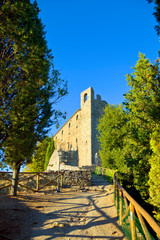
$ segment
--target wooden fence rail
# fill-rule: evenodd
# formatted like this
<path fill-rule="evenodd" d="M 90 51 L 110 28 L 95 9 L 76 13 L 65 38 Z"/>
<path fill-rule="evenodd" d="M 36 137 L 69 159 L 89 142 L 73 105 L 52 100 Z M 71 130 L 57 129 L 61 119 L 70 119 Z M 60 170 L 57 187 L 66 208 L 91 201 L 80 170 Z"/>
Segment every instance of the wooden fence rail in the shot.
<path fill-rule="evenodd" d="M 117 179 L 117 175 L 115 172 L 114 177 L 114 183 L 115 193 L 125 200 L 125 203 L 129 202 L 127 203 L 130 203 L 126 205 L 126 210 L 127 208 L 125 215 L 122 215 L 121 206 L 120 209 L 119 214 L 120 220 L 120 224 L 122 224 L 122 217 L 123 219 L 129 210 L 130 212 L 130 220 L 131 228 L 132 240 L 136 240 L 137 239 L 136 235 L 136 226 L 134 218 L 135 214 L 136 213 L 144 233 L 145 237 L 147 240 L 151 240 L 152 239 L 147 229 L 147 227 L 144 220 L 144 218 L 149 225 L 160 238 L 160 227 L 156 221 L 148 214 L 148 212 L 141 207 L 128 193 L 119 183 Z"/>
<path fill-rule="evenodd" d="M 54 185 L 55 186 L 59 184 L 62 186 L 64 181 L 63 180 L 64 173 L 62 172 L 20 172 L 19 175 L 18 186 L 32 191 L 33 192 L 37 192 L 41 190 L 47 188 L 45 187 L 50 186 Z M 0 172 L 0 179 L 4 180 L 2 181 L 0 181 L 0 191 L 7 188 L 10 188 L 12 183 L 12 172 Z"/>
<path fill-rule="evenodd" d="M 160 227 L 156 221 L 148 214 L 148 212 L 143 209 L 128 193 L 120 184 L 117 177 L 117 173 L 115 171 L 113 180 L 114 182 L 114 186 L 115 204 L 118 211 L 120 225 L 123 225 L 123 222 L 126 217 L 127 221 L 130 226 L 131 232 L 131 237 L 127 238 L 128 239 L 136 240 L 141 239 L 151 240 L 154 239 L 151 234 L 150 234 L 146 225 L 146 221 L 148 224 L 153 230 L 157 235 L 158 239 L 160 239 Z M 143 237 L 139 232 L 136 222 L 135 218 L 138 218 L 139 222 L 140 222 L 141 228 L 143 231 Z M 103 175 L 108 175 L 106 174 L 108 170 L 104 168 L 98 167 L 98 172 Z M 139 238 L 138 236 L 139 233 Z"/>

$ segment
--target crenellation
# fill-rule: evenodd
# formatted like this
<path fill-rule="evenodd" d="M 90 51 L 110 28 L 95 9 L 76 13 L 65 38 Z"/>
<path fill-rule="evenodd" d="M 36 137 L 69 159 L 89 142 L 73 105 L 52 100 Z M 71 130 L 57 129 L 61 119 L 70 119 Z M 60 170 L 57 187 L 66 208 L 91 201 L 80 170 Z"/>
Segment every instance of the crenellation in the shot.
<path fill-rule="evenodd" d="M 101 96 L 99 95 L 97 95 L 97 101 L 101 102 Z"/>

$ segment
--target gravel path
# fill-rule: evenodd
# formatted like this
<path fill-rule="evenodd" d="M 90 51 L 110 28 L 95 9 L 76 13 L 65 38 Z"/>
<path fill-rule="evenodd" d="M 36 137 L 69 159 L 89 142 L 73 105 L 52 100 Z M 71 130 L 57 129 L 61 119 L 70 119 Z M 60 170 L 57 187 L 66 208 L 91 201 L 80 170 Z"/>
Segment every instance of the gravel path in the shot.
<path fill-rule="evenodd" d="M 64 189 L 59 193 L 51 192 L 21 195 L 17 198 L 9 198 L 9 204 L 5 201 L 0 201 L 0 210 L 8 206 L 8 214 L 11 210 L 19 214 L 19 221 L 17 216 L 17 231 L 11 235 L 6 235 L 10 238 L 16 240 L 20 239 L 25 240 L 31 239 L 32 240 L 49 240 L 53 239 L 58 240 L 80 240 L 84 239 L 87 240 L 92 239 L 97 240 L 110 239 L 114 240 L 119 239 L 124 239 L 124 236 L 118 224 L 117 216 L 113 201 L 113 190 L 112 185 L 109 184 L 101 178 L 94 176 L 93 179 L 93 186 L 79 190 L 76 188 Z M 8 239 L 6 238 L 2 238 L 6 233 L 3 228 L 0 230 L 0 239 Z M 18 222 L 22 226 L 18 228 Z M 11 225 L 14 227 L 13 220 Z"/>

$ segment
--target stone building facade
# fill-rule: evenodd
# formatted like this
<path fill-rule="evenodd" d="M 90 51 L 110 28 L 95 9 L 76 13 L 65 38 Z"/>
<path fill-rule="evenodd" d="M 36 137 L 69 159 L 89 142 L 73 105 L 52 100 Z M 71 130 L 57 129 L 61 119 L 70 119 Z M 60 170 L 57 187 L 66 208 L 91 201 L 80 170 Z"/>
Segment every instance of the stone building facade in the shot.
<path fill-rule="evenodd" d="M 55 150 L 51 157 L 47 170 L 56 170 L 58 166 L 58 154 L 57 150 L 61 149 L 63 152 L 61 159 L 61 168 L 65 169 L 65 165 L 77 167 L 87 166 L 91 166 L 96 163 L 97 156 L 99 147 L 97 136 L 98 132 L 97 131 L 97 126 L 99 117 L 103 114 L 103 110 L 107 104 L 107 102 L 101 100 L 101 96 L 99 95 L 96 96 L 96 100 L 94 97 L 94 91 L 92 86 L 81 93 L 81 108 L 75 112 L 72 116 L 59 130 L 54 136 L 54 140 L 56 149 Z"/>

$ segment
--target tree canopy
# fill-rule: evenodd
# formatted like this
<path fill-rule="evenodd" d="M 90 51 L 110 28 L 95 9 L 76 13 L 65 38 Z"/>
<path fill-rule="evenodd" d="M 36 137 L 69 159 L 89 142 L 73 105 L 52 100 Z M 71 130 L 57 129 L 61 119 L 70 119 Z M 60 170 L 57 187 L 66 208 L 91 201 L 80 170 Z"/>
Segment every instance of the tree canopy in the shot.
<path fill-rule="evenodd" d="M 125 158 L 119 153 L 121 153 L 124 146 L 124 141 L 127 131 L 127 126 L 126 128 L 127 120 L 127 114 L 123 109 L 121 105 L 117 106 L 111 105 L 109 105 L 105 108 L 103 116 L 99 119 L 98 129 L 99 133 L 100 150 L 99 152 L 103 167 L 114 169 L 124 168 L 123 160 Z"/>
<path fill-rule="evenodd" d="M 148 183 L 150 167 L 150 163 L 149 160 L 152 154 L 152 150 L 150 146 L 150 142 L 151 136 L 154 131 L 156 125 L 159 121 L 160 114 L 159 110 L 159 102 L 160 98 L 159 93 L 160 89 L 159 74 L 159 68 L 158 63 L 153 64 L 146 58 L 144 54 L 140 54 L 139 59 L 136 64 L 134 68 L 134 73 L 127 75 L 127 79 L 130 90 L 125 95 L 125 105 L 127 110 L 131 116 L 129 123 L 131 129 L 129 139 L 129 144 L 127 144 L 127 148 L 131 153 L 130 164 L 132 167 L 134 174 L 134 184 L 136 187 L 136 189 L 140 191 L 142 196 L 147 199 L 148 197 Z"/>
<path fill-rule="evenodd" d="M 28 0 L 7 0 L 0 2 L 0 147 L 4 154 L 4 160 L 15 172 L 19 172 L 20 166 L 24 163 L 28 161 L 32 154 L 38 141 L 41 141 L 48 131 L 51 124 L 56 124 L 58 121 L 58 117 L 62 117 L 65 115 L 61 111 L 53 109 L 52 104 L 56 102 L 67 94 L 67 83 L 60 78 L 60 73 L 54 69 L 52 52 L 48 47 L 45 38 L 45 34 L 44 27 L 39 17 L 38 18 L 39 10 L 36 1 L 32 3 Z M 13 176 L 15 180 L 17 177 Z"/>
<path fill-rule="evenodd" d="M 106 107 L 104 114 L 99 121 L 98 129 L 99 133 L 100 151 L 101 162 L 103 167 L 116 168 L 119 172 L 121 177 L 122 183 L 129 187 L 136 189 L 140 193 L 141 197 L 154 206 L 155 217 L 160 221 L 160 197 L 159 193 L 160 171 L 160 148 L 159 146 L 160 134 L 160 78 L 159 63 L 160 59 L 156 60 L 155 63 L 151 63 L 150 60 L 145 57 L 145 55 L 140 53 L 138 61 L 133 69 L 133 73 L 127 75 L 127 81 L 130 88 L 128 92 L 124 94 L 125 100 L 123 107 L 121 105 L 117 106 L 110 106 Z M 154 15 L 158 23 L 155 27 L 157 34 L 160 35 L 160 0 L 148 0 L 149 3 L 154 2 L 155 4 L 155 10 Z"/>
<path fill-rule="evenodd" d="M 155 4 L 155 8 L 154 6 L 155 12 L 153 14 L 156 18 L 158 25 L 155 26 L 155 29 L 159 37 L 160 35 L 160 1 L 158 0 L 147 0 L 149 3 L 154 2 Z"/>
<path fill-rule="evenodd" d="M 54 144 L 53 137 L 50 137 L 46 136 L 40 143 L 39 141 L 36 147 L 34 153 L 31 157 L 28 164 L 26 166 L 25 171 L 34 172 L 42 172 L 47 169 L 47 166 L 50 158 L 54 150 Z M 50 154 L 47 153 L 49 152 Z"/>
<path fill-rule="evenodd" d="M 128 92 L 124 95 L 125 99 L 124 105 L 114 106 L 107 106 L 102 117 L 100 118 L 98 127 L 100 147 L 100 155 L 103 168 L 104 167 L 117 169 L 120 174 L 122 182 L 138 190 L 142 197 L 142 198 L 151 203 L 155 206 L 156 216 L 159 221 L 160 219 L 160 207 L 159 188 L 158 186 L 160 178 L 160 154 L 159 150 L 160 108 L 160 84 L 159 61 L 153 64 L 146 58 L 144 54 L 140 54 L 137 63 L 133 69 L 133 73 L 127 75 L 127 81 L 130 88 Z"/>
<path fill-rule="evenodd" d="M 51 139 L 48 144 L 46 151 L 44 165 L 44 170 L 47 170 L 47 167 L 51 156 L 54 150 L 54 143 L 53 139 Z"/>

